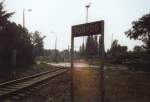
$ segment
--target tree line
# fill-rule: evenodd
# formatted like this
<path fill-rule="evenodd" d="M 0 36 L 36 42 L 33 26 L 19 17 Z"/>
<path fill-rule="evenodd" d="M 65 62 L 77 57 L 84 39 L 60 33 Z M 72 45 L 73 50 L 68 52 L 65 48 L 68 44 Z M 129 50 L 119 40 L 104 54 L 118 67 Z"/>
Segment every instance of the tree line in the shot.
<path fill-rule="evenodd" d="M 85 45 L 83 42 L 82 45 L 80 46 L 80 50 L 79 53 L 80 51 L 80 56 L 83 58 L 100 57 L 101 43 L 101 36 L 94 35 L 96 36 L 88 36 L 86 40 L 86 41 Z"/>
<path fill-rule="evenodd" d="M 43 46 L 43 41 L 44 37 L 42 36 L 41 36 L 40 32 L 36 31 L 33 33 L 29 32 L 28 29 L 27 29 L 23 27 L 19 24 L 17 24 L 14 22 L 10 21 L 10 17 L 14 14 L 14 12 L 10 13 L 4 10 L 4 3 L 2 2 L 0 2 L 0 70 L 13 70 L 13 68 L 26 66 L 34 64 L 34 59 L 36 56 L 40 56 L 42 54 Z"/>
<path fill-rule="evenodd" d="M 126 64 L 130 63 L 131 67 L 132 66 L 136 65 L 144 67 L 149 70 L 150 70 L 150 68 L 147 67 L 150 66 L 150 13 L 145 15 L 144 15 L 136 21 L 134 21 L 132 22 L 132 26 L 129 30 L 124 33 L 128 38 L 136 40 L 139 40 L 143 42 L 143 45 L 141 46 L 135 46 L 133 49 L 133 51 L 128 51 L 128 47 L 126 46 L 121 46 L 118 42 L 118 40 L 114 40 L 112 44 L 110 49 L 108 49 L 105 53 L 105 60 L 106 60 L 114 64 Z M 85 58 L 90 58 L 94 57 L 95 58 L 99 57 L 100 59 L 101 43 L 101 37 L 97 38 L 97 36 L 89 36 L 87 39 L 85 45 L 84 42 L 80 48 L 80 55 Z"/>

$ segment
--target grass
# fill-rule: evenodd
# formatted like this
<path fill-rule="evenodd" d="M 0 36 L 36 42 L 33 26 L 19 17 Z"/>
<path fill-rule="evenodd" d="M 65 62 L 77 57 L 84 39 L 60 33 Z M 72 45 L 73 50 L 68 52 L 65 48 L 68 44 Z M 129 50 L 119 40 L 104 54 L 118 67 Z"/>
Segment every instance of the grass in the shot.
<path fill-rule="evenodd" d="M 105 82 L 106 86 L 106 97 L 107 102 L 149 102 L 150 100 L 150 83 L 149 78 L 150 80 L 150 74 L 146 73 L 141 73 L 133 72 L 128 70 L 114 69 L 110 69 L 110 68 L 105 70 L 105 74 L 106 78 Z"/>
<path fill-rule="evenodd" d="M 150 80 L 149 82 L 150 77 L 150 73 L 140 72 L 133 72 L 127 69 L 120 68 L 116 68 L 109 66 L 109 67 L 105 69 L 105 102 L 150 102 Z M 100 96 L 97 90 L 99 90 L 100 85 L 98 85 L 99 77 L 98 77 L 100 73 L 99 70 L 93 68 L 89 70 L 83 69 L 82 74 L 79 70 L 76 76 L 76 81 L 77 85 L 75 90 L 78 92 L 78 101 L 76 102 L 98 102 L 99 98 L 98 97 Z M 93 101 L 94 100 L 96 101 Z"/>
<path fill-rule="evenodd" d="M 94 59 L 86 59 L 90 65 L 100 65 L 101 62 L 100 59 L 97 58 L 97 59 L 92 60 Z"/>
<path fill-rule="evenodd" d="M 100 59 L 96 58 L 92 58 L 94 59 L 86 59 L 87 62 L 91 65 L 95 65 L 99 66 L 101 63 L 101 59 L 99 58 Z M 105 65 L 110 66 L 112 66 L 112 64 L 107 62 L 108 61 L 104 61 L 105 63 Z"/>
<path fill-rule="evenodd" d="M 24 77 L 29 76 L 40 73 L 46 71 L 50 71 L 55 69 L 57 69 L 49 65 L 44 63 L 39 63 L 41 64 L 35 64 L 31 66 L 22 67 L 16 68 L 16 69 L 11 71 L 11 72 L 8 73 L 7 71 L 7 73 L 5 72 L 6 73 L 2 72 L 0 74 L 0 83 L 7 81 L 16 79 Z"/>
<path fill-rule="evenodd" d="M 127 69 L 119 68 L 113 68 L 110 66 L 106 66 L 105 73 L 105 102 L 150 102 L 150 73 L 140 72 L 134 72 Z M 82 101 L 76 101 L 79 102 L 89 102 L 88 101 L 84 101 L 86 98 L 91 102 L 99 102 L 99 96 L 100 96 L 97 90 L 99 90 L 99 85 L 98 81 L 96 82 L 94 81 L 99 80 L 99 70 L 93 68 L 89 70 L 84 70 L 84 68 L 82 72 L 78 71 L 79 72 L 74 74 L 76 74 L 76 79 L 77 83 L 75 87 L 76 89 L 74 90 L 79 92 L 79 96 L 76 96 L 82 100 L 84 100 Z M 40 91 L 38 92 L 34 92 L 39 95 L 36 95 L 34 94 L 30 96 L 31 100 L 36 100 L 36 98 L 40 102 L 39 98 L 44 97 L 45 99 L 49 99 L 49 101 L 44 101 L 42 102 L 47 102 L 55 100 L 54 102 L 71 102 L 67 100 L 69 100 L 70 90 L 70 78 L 70 74 L 66 75 L 65 76 L 65 77 L 60 76 L 60 78 L 56 78 L 53 83 L 52 82 L 47 86 L 40 89 L 44 91 L 45 92 Z M 33 66 L 32 67 L 33 69 L 40 68 L 37 70 L 51 68 L 49 65 L 42 63 L 41 64 Z M 28 102 L 26 101 L 20 101 L 23 102 Z M 58 80 L 56 81 L 55 81 L 56 79 Z M 91 87 L 91 91 L 90 89 Z"/>
<path fill-rule="evenodd" d="M 119 66 L 119 68 L 111 68 L 112 66 L 114 67 L 116 66 L 106 63 L 108 64 L 104 64 L 108 67 L 107 68 L 105 71 L 105 82 L 106 94 L 105 98 L 106 102 L 150 102 L 150 80 L 149 82 L 150 77 L 150 73 L 142 72 L 134 72 L 127 69 L 123 69 L 122 66 Z M 89 63 L 93 65 L 99 65 L 100 63 L 100 61 L 98 60 L 88 60 Z"/>

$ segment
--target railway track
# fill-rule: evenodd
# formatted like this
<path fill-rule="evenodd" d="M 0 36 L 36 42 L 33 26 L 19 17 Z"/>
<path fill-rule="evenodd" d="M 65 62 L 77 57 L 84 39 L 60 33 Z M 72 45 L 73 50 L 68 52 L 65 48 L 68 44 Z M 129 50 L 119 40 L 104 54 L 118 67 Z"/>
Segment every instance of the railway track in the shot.
<path fill-rule="evenodd" d="M 22 97 L 34 90 L 36 90 L 34 89 L 39 87 L 37 86 L 41 86 L 47 84 L 46 81 L 62 74 L 68 71 L 66 70 L 68 69 L 64 69 L 61 68 L 57 69 L 53 71 L 49 71 L 38 74 L 33 75 L 28 77 L 24 77 L 19 79 L 14 80 L 3 83 L 0 84 L 0 100 L 2 100 L 9 99 L 14 97 L 15 98 L 14 96 Z"/>

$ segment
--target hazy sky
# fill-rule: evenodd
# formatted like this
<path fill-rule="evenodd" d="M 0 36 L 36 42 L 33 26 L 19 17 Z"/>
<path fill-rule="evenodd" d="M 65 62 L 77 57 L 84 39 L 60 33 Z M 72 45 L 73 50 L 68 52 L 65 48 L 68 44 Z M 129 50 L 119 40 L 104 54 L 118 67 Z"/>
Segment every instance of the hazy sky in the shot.
<path fill-rule="evenodd" d="M 29 30 L 31 32 L 35 32 L 33 31 L 37 30 L 43 33 L 42 34 L 47 36 L 44 41 L 44 44 L 45 48 L 49 48 L 53 49 L 55 46 L 55 41 L 56 35 L 58 38 L 57 47 L 62 50 L 68 48 L 69 45 L 70 47 L 71 26 L 83 23 L 85 23 L 86 11 L 85 5 L 89 3 L 92 3 L 90 8 L 89 9 L 89 22 L 100 20 L 105 20 L 105 45 L 106 49 L 110 48 L 112 36 L 113 33 L 113 39 L 117 39 L 121 45 L 126 45 L 131 49 L 136 45 L 142 44 L 138 41 L 130 40 L 124 35 L 124 32 L 131 28 L 131 22 L 137 20 L 144 14 L 149 13 L 150 13 L 150 0 L 5 0 L 6 8 L 9 12 L 13 12 L 12 11 L 16 12 L 10 20 L 14 21 L 19 24 L 22 24 L 22 18 L 23 9 L 30 9 L 33 11 L 29 12 L 25 12 L 25 25 Z M 83 38 L 76 38 L 75 41 L 75 48 L 78 48 L 81 43 Z"/>

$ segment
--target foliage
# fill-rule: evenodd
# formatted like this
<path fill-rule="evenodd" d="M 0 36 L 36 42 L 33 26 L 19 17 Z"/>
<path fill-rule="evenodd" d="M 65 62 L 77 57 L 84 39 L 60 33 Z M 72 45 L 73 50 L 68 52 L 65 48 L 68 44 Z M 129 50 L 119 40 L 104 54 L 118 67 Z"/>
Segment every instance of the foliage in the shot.
<path fill-rule="evenodd" d="M 21 66 L 28 65 L 33 63 L 33 58 L 32 51 L 33 45 L 31 43 L 31 37 L 27 29 L 23 28 L 21 25 L 17 25 L 14 23 L 10 23 L 9 26 L 8 26 L 5 34 L 9 37 L 7 37 L 8 39 L 4 41 L 6 41 L 5 44 L 7 43 L 10 45 L 4 45 L 9 48 L 10 48 L 10 52 L 11 51 L 15 49 L 17 51 L 16 58 L 17 65 Z M 12 41 L 12 42 L 9 41 L 13 40 Z M 10 59 L 12 59 L 11 57 Z"/>
<path fill-rule="evenodd" d="M 121 70 L 125 67 L 121 66 L 115 68 L 113 66 L 112 68 L 107 66 L 106 71 L 105 69 L 105 74 L 107 78 L 106 79 L 107 84 L 106 85 L 107 88 L 106 93 L 109 93 L 106 96 L 106 102 L 108 101 L 111 102 L 149 102 L 150 98 L 149 95 L 150 97 L 150 80 L 149 82 L 150 74 L 148 73 L 134 73 L 129 70 Z M 117 70 L 115 69 L 117 68 Z"/>
<path fill-rule="evenodd" d="M 43 43 L 43 38 L 44 40 L 45 36 L 42 37 L 40 32 L 39 31 L 35 31 L 32 35 L 32 44 L 34 45 L 33 48 L 33 52 L 35 57 L 42 56 L 44 52 Z"/>
<path fill-rule="evenodd" d="M 3 10 L 3 3 L 0 3 L 0 36 L 1 34 L 0 41 L 0 63 L 1 69 L 3 68 L 7 69 L 8 67 L 9 71 L 13 66 L 16 61 L 16 63 L 17 66 L 23 66 L 30 65 L 34 63 L 34 58 L 32 52 L 33 45 L 32 45 L 31 41 L 31 37 L 27 29 L 23 28 L 21 25 L 17 25 L 16 23 L 9 21 L 9 17 L 11 17 L 13 13 L 7 13 L 7 12 Z"/>
<path fill-rule="evenodd" d="M 101 56 L 102 43 L 101 36 L 98 37 L 97 35 L 95 36 L 88 36 L 86 42 L 85 46 L 83 43 L 81 47 L 80 45 L 80 55 L 81 57 L 92 58 L 100 58 Z"/>
<path fill-rule="evenodd" d="M 92 37 L 94 36 L 88 36 L 85 47 L 85 56 L 88 57 L 93 57 L 98 55 L 98 47 L 97 36 Z"/>
<path fill-rule="evenodd" d="M 112 61 L 115 63 L 119 64 L 124 63 L 125 59 L 126 61 L 127 55 L 127 46 L 120 46 L 122 45 L 118 44 L 118 40 L 114 40 L 111 46 L 110 50 L 108 50 L 107 55 L 109 55 L 110 56 Z"/>
<path fill-rule="evenodd" d="M 85 55 L 85 47 L 83 42 L 82 45 L 80 47 L 80 57 L 84 57 Z"/>
<path fill-rule="evenodd" d="M 144 52 L 145 50 L 143 46 L 135 46 L 133 50 L 133 51 L 137 53 Z"/>
<path fill-rule="evenodd" d="M 127 36 L 128 37 L 131 39 L 136 39 L 140 40 L 145 44 L 142 46 L 136 46 L 134 47 L 134 51 L 129 53 L 128 61 L 129 60 L 127 63 L 128 63 L 128 66 L 130 66 L 136 70 L 140 69 L 138 68 L 139 66 L 141 71 L 142 70 L 149 71 L 150 70 L 149 67 L 146 66 L 149 66 L 150 60 L 150 14 L 146 14 L 137 21 L 132 22 L 132 28 L 130 29 L 126 32 L 125 33 Z"/>
<path fill-rule="evenodd" d="M 2 64 L 6 66 L 9 66 L 10 64 L 10 59 L 12 59 L 8 57 L 11 55 L 11 51 L 10 48 L 11 50 L 11 45 L 14 43 L 12 43 L 13 41 L 12 34 L 6 34 L 7 31 L 9 27 L 10 23 L 8 19 L 12 16 L 13 13 L 7 13 L 7 12 L 2 9 L 4 9 L 3 6 L 3 2 L 1 2 L 0 5 L 0 37 L 1 35 L 0 40 L 0 62 L 1 66 Z M 12 38 L 11 40 L 8 38 Z"/>
<path fill-rule="evenodd" d="M 8 20 L 14 13 L 15 12 L 10 13 L 6 13 L 8 12 L 4 10 L 4 7 L 3 2 L 0 2 L 0 30 L 5 29 L 5 27 L 9 22 L 9 20 Z"/>
<path fill-rule="evenodd" d="M 126 32 L 125 33 L 127 36 L 128 37 L 131 39 L 137 39 L 142 41 L 142 43 L 143 41 L 145 45 L 144 46 L 147 51 L 149 55 L 149 59 L 150 57 L 150 14 L 147 14 L 142 17 L 137 21 L 133 21 L 132 24 L 132 28 L 130 29 Z"/>
<path fill-rule="evenodd" d="M 126 63 L 126 67 L 127 65 L 130 70 L 139 71 L 150 71 L 150 68 L 148 68 L 150 65 L 150 63 L 149 63 L 146 61 L 142 59 L 134 59 L 129 61 Z"/>

